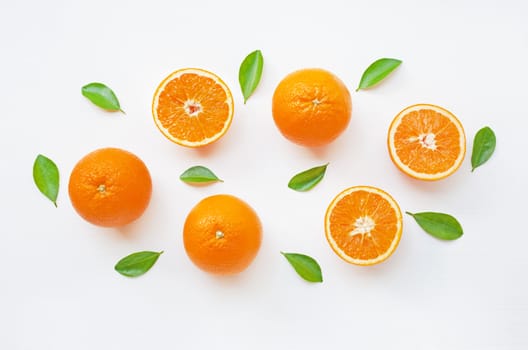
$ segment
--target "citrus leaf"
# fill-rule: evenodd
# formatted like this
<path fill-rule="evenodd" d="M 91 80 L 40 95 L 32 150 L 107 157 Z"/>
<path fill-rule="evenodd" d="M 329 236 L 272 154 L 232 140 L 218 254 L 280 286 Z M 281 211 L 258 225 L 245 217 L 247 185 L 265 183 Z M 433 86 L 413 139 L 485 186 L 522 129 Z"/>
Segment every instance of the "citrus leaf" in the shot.
<path fill-rule="evenodd" d="M 104 84 L 96 82 L 93 82 L 82 87 L 82 95 L 89 99 L 92 103 L 101 108 L 110 111 L 120 111 L 123 113 L 125 113 L 121 108 L 118 100 L 114 92 L 108 87 Z"/>
<path fill-rule="evenodd" d="M 199 183 L 214 182 L 218 181 L 223 182 L 223 180 L 219 179 L 211 170 L 203 166 L 194 166 L 184 171 L 180 176 L 180 180 L 181 180 L 187 183 Z"/>
<path fill-rule="evenodd" d="M 401 64 L 402 62 L 401 60 L 390 58 L 381 58 L 372 63 L 365 71 L 362 76 L 358 88 L 355 90 L 365 89 L 373 86 L 379 83 Z"/>
<path fill-rule="evenodd" d="M 40 192 L 50 200 L 57 208 L 57 204 L 56 202 L 58 194 L 59 188 L 59 171 L 55 163 L 50 159 L 40 154 L 36 158 L 33 165 L 33 178 L 36 185 Z"/>
<path fill-rule="evenodd" d="M 408 212 L 405 213 L 413 217 L 418 224 L 424 231 L 437 238 L 444 240 L 454 240 L 460 238 L 463 234 L 463 230 L 456 218 L 448 214 L 433 212 L 412 213 Z"/>
<path fill-rule="evenodd" d="M 311 189 L 317 185 L 323 178 L 325 174 L 327 167 L 329 163 L 327 164 L 309 169 L 305 171 L 299 173 L 294 176 L 288 183 L 288 187 L 294 190 L 303 192 Z"/>
<path fill-rule="evenodd" d="M 260 50 L 252 51 L 248 56 L 247 55 L 241 64 L 239 70 L 239 81 L 242 92 L 244 99 L 244 105 L 259 84 L 261 78 L 263 67 L 264 62 L 262 54 Z"/>
<path fill-rule="evenodd" d="M 309 256 L 301 254 L 295 253 L 288 253 L 280 252 L 288 261 L 295 270 L 300 277 L 309 282 L 323 282 L 322 274 L 321 269 L 319 265 L 316 260 Z"/>
<path fill-rule="evenodd" d="M 159 252 L 147 251 L 142 251 L 140 252 L 133 253 L 123 258 L 115 265 L 114 269 L 119 273 L 125 276 L 130 277 L 135 277 L 140 276 L 149 271 L 156 262 L 163 251 Z"/>
<path fill-rule="evenodd" d="M 472 155 L 471 159 L 472 167 L 472 171 L 489 160 L 494 152 L 496 145 L 496 137 L 494 132 L 490 127 L 486 126 L 481 129 L 476 133 L 473 144 Z"/>

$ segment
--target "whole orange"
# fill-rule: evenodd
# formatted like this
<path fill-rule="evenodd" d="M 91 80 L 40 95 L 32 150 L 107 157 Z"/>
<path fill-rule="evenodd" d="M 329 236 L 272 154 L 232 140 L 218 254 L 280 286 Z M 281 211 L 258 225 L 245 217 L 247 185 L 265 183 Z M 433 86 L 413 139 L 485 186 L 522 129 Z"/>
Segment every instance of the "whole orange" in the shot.
<path fill-rule="evenodd" d="M 189 213 L 184 224 L 183 239 L 185 249 L 192 262 L 201 269 L 207 272 L 217 274 L 236 274 L 246 269 L 256 256 L 260 247 L 262 238 L 262 228 L 261 223 L 256 213 L 247 203 L 232 195 L 221 194 L 208 197 L 199 202 Z"/>
<path fill-rule="evenodd" d="M 79 215 L 92 224 L 107 227 L 113 227 L 126 225 L 140 217 L 147 207 L 150 200 L 152 189 L 152 184 L 149 172 L 143 161 L 130 152 L 116 148 L 103 148 L 92 152 L 81 159 L 75 166 L 70 176 L 69 183 L 69 194 L 72 205 Z"/>
<path fill-rule="evenodd" d="M 291 141 L 303 146 L 313 147 L 326 145 L 336 139 L 347 127 L 351 118 L 352 103 L 350 94 L 344 83 L 332 73 L 322 69 L 311 68 L 296 71 L 286 76 L 278 85 L 274 93 L 272 103 L 272 112 L 275 123 L 283 135 Z"/>

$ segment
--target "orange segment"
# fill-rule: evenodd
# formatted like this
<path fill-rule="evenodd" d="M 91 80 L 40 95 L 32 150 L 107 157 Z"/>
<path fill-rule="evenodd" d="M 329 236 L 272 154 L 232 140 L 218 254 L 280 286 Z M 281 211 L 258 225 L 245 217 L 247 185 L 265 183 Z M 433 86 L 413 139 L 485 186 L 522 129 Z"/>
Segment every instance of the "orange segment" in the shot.
<path fill-rule="evenodd" d="M 402 232 L 402 216 L 399 206 L 389 194 L 377 188 L 366 186 L 357 186 L 346 189 L 336 196 L 328 207 L 325 217 L 325 231 L 327 240 L 336 254 L 349 263 L 360 265 L 371 265 L 379 263 L 387 259 L 394 251 L 398 245 Z"/>
<path fill-rule="evenodd" d="M 161 132 L 170 140 L 183 146 L 192 147 L 199 147 L 212 143 L 225 134 L 231 123 L 234 112 L 233 98 L 228 87 L 219 77 L 212 73 L 201 69 L 191 68 L 185 68 L 174 72 L 162 81 L 156 90 L 153 101 L 152 110 L 155 123 Z"/>
<path fill-rule="evenodd" d="M 388 147 L 391 158 L 396 166 L 403 172 L 415 178 L 425 180 L 438 180 L 449 176 L 459 168 L 464 158 L 466 145 L 465 134 L 461 123 L 452 113 L 441 107 L 425 104 L 418 104 L 406 108 L 397 115 L 391 124 L 388 135 Z"/>

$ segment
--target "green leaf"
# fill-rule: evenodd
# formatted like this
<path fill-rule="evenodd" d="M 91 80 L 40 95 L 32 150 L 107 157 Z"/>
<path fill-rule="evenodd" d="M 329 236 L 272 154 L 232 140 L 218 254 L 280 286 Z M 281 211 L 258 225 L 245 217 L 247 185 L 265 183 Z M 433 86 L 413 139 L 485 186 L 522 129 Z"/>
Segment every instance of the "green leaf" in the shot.
<path fill-rule="evenodd" d="M 376 61 L 369 66 L 362 75 L 360 83 L 356 91 L 361 89 L 365 89 L 373 86 L 377 84 L 390 74 L 394 70 L 403 62 L 397 59 L 387 58 L 381 58 Z"/>
<path fill-rule="evenodd" d="M 251 53 L 247 56 L 245 58 L 241 64 L 239 70 L 239 81 L 242 92 L 244 99 L 244 105 L 252 94 L 258 85 L 260 81 L 262 73 L 263 67 L 264 62 L 262 54 L 260 50 L 256 50 Z"/>
<path fill-rule="evenodd" d="M 305 171 L 299 173 L 294 176 L 288 183 L 288 187 L 294 190 L 303 192 L 311 189 L 317 185 L 323 178 L 325 174 L 327 167 L 329 163 L 327 164 L 309 169 Z"/>
<path fill-rule="evenodd" d="M 490 127 L 486 126 L 479 130 L 476 134 L 474 139 L 473 146 L 471 161 L 472 165 L 472 171 L 489 160 L 494 152 L 496 145 L 496 137 L 494 132 Z"/>
<path fill-rule="evenodd" d="M 120 111 L 125 114 L 125 112 L 121 109 L 120 104 L 114 92 L 108 87 L 104 84 L 96 82 L 85 85 L 82 88 L 82 94 L 94 104 L 99 107 L 106 110 L 111 111 Z"/>
<path fill-rule="evenodd" d="M 457 219 L 450 215 L 442 213 L 432 212 L 413 213 L 407 212 L 405 213 L 412 216 L 422 229 L 434 237 L 444 240 L 454 240 L 460 238 L 463 234 L 463 229 Z"/>
<path fill-rule="evenodd" d="M 139 252 L 133 253 L 123 258 L 115 265 L 114 269 L 121 274 L 128 277 L 135 277 L 140 276 L 149 271 L 156 262 L 163 251 L 160 252 L 146 251 Z"/>
<path fill-rule="evenodd" d="M 180 176 L 180 180 L 181 180 L 187 183 L 199 183 L 214 182 L 218 181 L 223 182 L 223 180 L 219 179 L 212 171 L 207 168 L 203 166 L 194 166 L 184 171 Z"/>
<path fill-rule="evenodd" d="M 36 185 L 40 192 L 50 200 L 57 208 L 57 204 L 56 202 L 58 194 L 59 188 L 59 171 L 55 163 L 50 159 L 40 154 L 36 158 L 33 165 L 33 178 Z"/>
<path fill-rule="evenodd" d="M 293 253 L 288 253 L 280 252 L 288 261 L 296 271 L 300 277 L 309 282 L 323 282 L 322 274 L 321 269 L 317 261 L 309 256 L 301 254 Z"/>

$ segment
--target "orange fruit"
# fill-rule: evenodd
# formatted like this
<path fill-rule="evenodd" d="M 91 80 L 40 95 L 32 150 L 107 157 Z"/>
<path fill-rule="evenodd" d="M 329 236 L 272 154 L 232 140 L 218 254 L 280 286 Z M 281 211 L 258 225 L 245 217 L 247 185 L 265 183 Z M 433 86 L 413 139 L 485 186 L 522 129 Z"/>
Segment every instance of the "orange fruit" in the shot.
<path fill-rule="evenodd" d="M 262 228 L 261 223 L 256 213 L 248 204 L 236 197 L 229 195 L 222 194 L 208 197 L 199 202 L 189 213 L 184 224 L 183 236 L 184 246 L 187 253 L 192 262 L 201 269 L 207 272 L 217 274 L 236 274 L 247 268 L 256 256 L 261 244 L 262 234 Z"/>
<path fill-rule="evenodd" d="M 81 159 L 72 170 L 69 180 L 69 196 L 72 204 L 77 213 L 87 221 L 95 225 L 107 227 L 113 227 L 126 225 L 140 217 L 147 207 L 151 197 L 152 185 L 150 174 L 143 161 L 130 152 L 116 148 L 103 148 L 92 152 Z"/>
<path fill-rule="evenodd" d="M 329 205 L 325 217 L 325 232 L 327 240 L 336 254 L 347 262 L 358 265 L 371 265 L 379 263 L 385 260 L 394 252 L 398 245 L 402 234 L 402 215 L 399 207 L 395 200 L 387 193 L 374 187 L 366 186 L 355 186 L 347 189 L 338 194 Z"/>
<path fill-rule="evenodd" d="M 351 116 L 352 103 L 350 94 L 344 83 L 332 73 L 322 69 L 302 69 L 287 75 L 278 85 L 274 93 L 272 103 L 272 112 L 275 123 L 282 134 L 291 141 L 303 146 L 313 147 L 326 145 L 338 137 L 348 126 Z"/>
<path fill-rule="evenodd" d="M 225 134 L 231 124 L 234 112 L 234 105 L 232 95 L 227 85 L 215 74 L 202 69 L 192 68 L 185 68 L 173 72 L 160 83 L 155 92 L 152 104 L 152 112 L 155 123 L 161 132 L 170 140 L 180 145 L 190 147 L 200 147 L 211 143 L 217 140 Z"/>
<path fill-rule="evenodd" d="M 408 107 L 403 110 L 395 117 L 390 126 L 388 134 L 388 147 L 390 156 L 395 165 L 404 173 L 417 179 L 426 180 L 439 180 L 452 174 L 461 166 L 466 150 L 466 139 L 462 124 L 452 113 L 441 107 L 428 104 L 417 104 Z"/>

